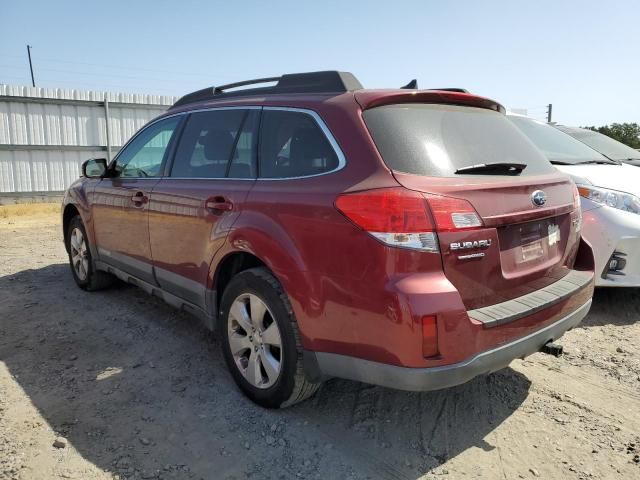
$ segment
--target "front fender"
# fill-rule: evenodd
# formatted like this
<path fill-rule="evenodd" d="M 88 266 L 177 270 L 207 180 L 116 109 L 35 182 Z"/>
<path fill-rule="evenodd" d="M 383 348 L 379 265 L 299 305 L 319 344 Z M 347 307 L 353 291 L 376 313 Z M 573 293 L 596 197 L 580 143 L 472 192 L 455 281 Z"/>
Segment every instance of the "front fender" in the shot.
<path fill-rule="evenodd" d="M 84 178 L 80 178 L 70 185 L 65 192 L 63 197 L 61 211 L 62 211 L 63 239 L 66 249 L 66 237 L 67 233 L 66 228 L 67 223 L 65 220 L 68 207 L 73 206 L 78 212 L 84 225 L 88 238 L 90 250 L 93 258 L 97 258 L 97 254 L 95 246 L 95 240 L 93 220 L 90 205 L 90 193 L 95 187 L 95 182 Z"/>

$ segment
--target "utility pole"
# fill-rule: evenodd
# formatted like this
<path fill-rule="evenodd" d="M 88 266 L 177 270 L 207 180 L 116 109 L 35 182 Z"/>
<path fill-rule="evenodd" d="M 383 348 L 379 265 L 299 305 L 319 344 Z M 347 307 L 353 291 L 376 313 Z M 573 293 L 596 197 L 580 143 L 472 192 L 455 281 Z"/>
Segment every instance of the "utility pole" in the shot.
<path fill-rule="evenodd" d="M 547 122 L 550 123 L 552 122 L 552 104 L 548 104 L 547 109 Z"/>
<path fill-rule="evenodd" d="M 35 87 L 35 82 L 33 70 L 31 55 L 30 51 L 32 47 L 33 46 L 27 45 L 28 58 L 29 62 L 30 69 L 32 82 L 32 86 Z"/>

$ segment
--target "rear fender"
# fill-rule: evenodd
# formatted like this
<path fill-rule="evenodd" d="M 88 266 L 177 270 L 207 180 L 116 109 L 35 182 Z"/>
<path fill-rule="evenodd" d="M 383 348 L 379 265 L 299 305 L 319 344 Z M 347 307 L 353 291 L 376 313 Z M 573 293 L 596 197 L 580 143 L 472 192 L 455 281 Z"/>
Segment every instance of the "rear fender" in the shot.
<path fill-rule="evenodd" d="M 253 212 L 243 212 L 229 234 L 224 245 L 215 255 L 209 269 L 208 287 L 209 291 L 215 291 L 218 267 L 227 256 L 239 252 L 248 253 L 256 257 L 265 264 L 282 285 L 290 301 L 305 343 L 305 335 L 306 327 L 312 319 L 321 316 L 323 312 L 319 292 L 319 285 L 315 285 L 305 263 L 287 232 L 279 225 L 267 217 Z"/>

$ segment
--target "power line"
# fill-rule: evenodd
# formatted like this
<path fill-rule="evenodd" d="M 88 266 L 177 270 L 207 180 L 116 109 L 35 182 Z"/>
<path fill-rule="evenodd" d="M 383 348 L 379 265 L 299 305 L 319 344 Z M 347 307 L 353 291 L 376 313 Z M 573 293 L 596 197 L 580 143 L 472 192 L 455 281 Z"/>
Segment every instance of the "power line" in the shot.
<path fill-rule="evenodd" d="M 80 65 L 100 67 L 103 68 L 128 69 L 130 68 L 122 65 L 117 65 L 83 62 L 58 59 L 44 58 L 38 58 L 39 62 L 54 63 L 60 63 Z M 174 75 L 199 77 L 204 78 L 210 78 L 209 75 L 201 73 L 181 72 L 177 72 L 174 70 L 150 69 L 147 68 L 135 67 L 135 71 L 144 71 L 154 73 L 169 73 Z"/>
<path fill-rule="evenodd" d="M 43 88 L 84 88 L 101 91 L 111 89 L 118 89 L 120 94 L 123 91 L 134 93 L 147 93 L 156 95 L 171 96 L 178 96 L 179 93 L 164 92 L 159 94 L 157 90 L 154 91 L 149 85 L 129 85 L 98 82 L 80 82 L 73 80 L 62 80 L 52 79 L 45 82 L 39 82 L 39 86 Z M 12 78 L 17 80 L 24 81 L 24 77 L 9 77 L 5 76 L 4 78 Z M 136 90 L 135 92 L 131 92 L 131 90 Z M 3 83 L 0 79 L 0 84 Z"/>
<path fill-rule="evenodd" d="M 156 76 L 147 76 L 125 75 L 115 73 L 93 72 L 74 70 L 58 69 L 56 68 L 40 67 L 39 71 L 51 72 L 87 76 L 106 77 L 104 76 L 127 79 L 150 80 L 171 83 L 175 83 L 174 80 L 159 78 Z M 25 67 L 14 65 L 0 65 L 0 67 L 8 69 L 21 70 Z"/>

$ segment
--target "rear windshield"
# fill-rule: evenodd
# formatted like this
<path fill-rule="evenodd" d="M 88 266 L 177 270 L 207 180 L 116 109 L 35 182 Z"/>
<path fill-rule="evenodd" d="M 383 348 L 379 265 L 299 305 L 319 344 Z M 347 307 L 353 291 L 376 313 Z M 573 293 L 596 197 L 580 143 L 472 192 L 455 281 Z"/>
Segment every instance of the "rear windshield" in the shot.
<path fill-rule="evenodd" d="M 426 104 L 403 104 L 378 107 L 362 112 L 365 122 L 384 161 L 392 170 L 419 175 L 443 177 L 458 177 L 456 170 L 467 166 L 499 162 L 527 164 L 520 176 L 527 176 L 554 172 L 554 168 L 536 148 L 503 114 L 485 109 L 462 106 Z"/>
<path fill-rule="evenodd" d="M 512 116 L 507 117 L 524 132 L 529 138 L 546 156 L 551 162 L 559 162 L 571 164 L 578 164 L 594 160 L 596 161 L 609 162 L 606 158 L 592 148 L 551 126 L 543 122 L 524 117 Z"/>

